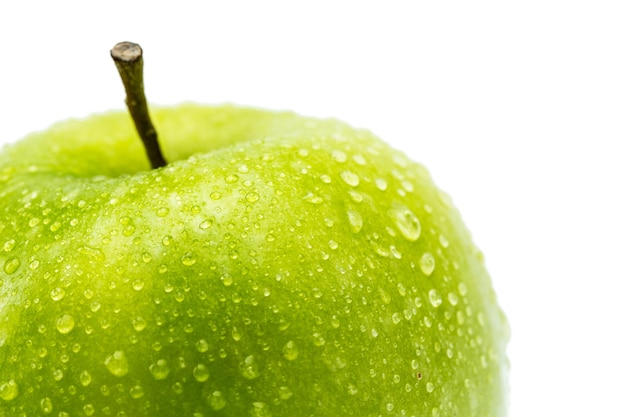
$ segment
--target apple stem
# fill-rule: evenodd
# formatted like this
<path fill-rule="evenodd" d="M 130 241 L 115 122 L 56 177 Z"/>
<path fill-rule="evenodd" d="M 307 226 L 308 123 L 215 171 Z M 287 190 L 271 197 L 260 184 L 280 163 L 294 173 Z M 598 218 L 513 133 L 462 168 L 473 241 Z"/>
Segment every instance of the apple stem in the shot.
<path fill-rule="evenodd" d="M 147 102 L 144 91 L 143 72 L 143 51 L 139 45 L 131 42 L 120 42 L 113 47 L 111 54 L 119 73 L 125 88 L 126 94 L 126 103 L 138 133 L 143 143 L 153 170 L 165 166 L 167 163 L 164 158 L 158 142 L 158 137 L 149 115 Z"/>

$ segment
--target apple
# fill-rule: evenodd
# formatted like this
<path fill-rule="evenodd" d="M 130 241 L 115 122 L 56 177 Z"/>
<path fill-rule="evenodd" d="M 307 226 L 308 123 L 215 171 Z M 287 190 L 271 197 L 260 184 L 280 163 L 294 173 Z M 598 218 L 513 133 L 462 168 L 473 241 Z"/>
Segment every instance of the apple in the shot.
<path fill-rule="evenodd" d="M 436 187 L 426 169 L 369 132 L 340 122 L 252 108 L 187 104 L 150 110 L 167 164 L 151 169 L 130 117 L 120 111 L 64 122 L 5 147 L 0 154 L 0 417 L 59 416 L 174 417 L 247 416 L 301 417 L 312 416 L 505 416 L 507 396 L 507 321 L 499 306 L 481 255 L 449 197 Z"/>

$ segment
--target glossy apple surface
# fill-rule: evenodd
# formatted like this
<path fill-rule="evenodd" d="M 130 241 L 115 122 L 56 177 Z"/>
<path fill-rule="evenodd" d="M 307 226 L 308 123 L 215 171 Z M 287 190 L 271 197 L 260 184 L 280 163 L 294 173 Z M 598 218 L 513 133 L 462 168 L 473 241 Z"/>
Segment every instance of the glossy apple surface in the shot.
<path fill-rule="evenodd" d="M 4 148 L 0 156 L 0 416 L 114 416 L 118 417 L 299 416 L 505 416 L 508 367 L 505 352 L 509 328 L 497 302 L 480 253 L 449 198 L 434 185 L 426 170 L 367 131 L 354 129 L 340 122 L 245 108 L 184 105 L 152 111 L 169 166 L 150 171 L 128 115 L 115 113 L 63 123 Z"/>

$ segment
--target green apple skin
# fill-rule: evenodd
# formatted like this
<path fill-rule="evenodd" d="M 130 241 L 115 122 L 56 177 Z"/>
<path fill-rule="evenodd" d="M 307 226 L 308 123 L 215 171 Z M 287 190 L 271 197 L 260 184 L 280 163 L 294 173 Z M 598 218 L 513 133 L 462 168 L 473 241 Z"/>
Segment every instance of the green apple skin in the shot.
<path fill-rule="evenodd" d="M 334 120 L 315 120 L 290 113 L 226 106 L 187 105 L 152 110 L 169 166 L 151 171 L 128 115 L 113 113 L 63 123 L 4 148 L 0 156 L 0 417 L 60 417 L 359 416 L 502 416 L 506 415 L 508 326 L 497 301 L 481 254 L 448 197 L 435 186 L 426 170 L 370 133 Z"/>

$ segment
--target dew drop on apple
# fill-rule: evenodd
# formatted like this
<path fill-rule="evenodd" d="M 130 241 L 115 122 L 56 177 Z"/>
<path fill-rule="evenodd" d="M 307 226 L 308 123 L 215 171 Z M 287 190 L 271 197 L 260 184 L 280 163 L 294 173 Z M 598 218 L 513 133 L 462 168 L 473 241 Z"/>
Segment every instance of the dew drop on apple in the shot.
<path fill-rule="evenodd" d="M 13 250 L 15 246 L 16 242 L 15 239 L 11 239 L 7 241 L 6 241 L 3 246 L 3 250 L 6 252 L 9 252 Z"/>
<path fill-rule="evenodd" d="M 19 388 L 17 383 L 12 379 L 8 381 L 0 384 L 0 398 L 5 401 L 10 401 L 14 399 L 18 396 L 19 392 Z"/>
<path fill-rule="evenodd" d="M 246 194 L 245 199 L 247 202 L 252 203 L 257 202 L 260 198 L 259 194 L 255 192 L 250 192 Z"/>
<path fill-rule="evenodd" d="M 197 261 L 197 256 L 195 253 L 191 252 L 187 252 L 182 256 L 181 261 L 185 266 L 190 266 L 194 265 Z"/>
<path fill-rule="evenodd" d="M 363 222 L 361 214 L 358 211 L 354 210 L 348 210 L 347 213 L 348 220 L 350 225 L 350 228 L 353 233 L 357 233 L 361 230 L 363 226 Z"/>
<path fill-rule="evenodd" d="M 129 366 L 127 358 L 123 351 L 115 351 L 114 353 L 108 356 L 105 360 L 104 364 L 111 374 L 117 377 L 122 377 L 126 375 L 129 371 Z"/>
<path fill-rule="evenodd" d="M 231 184 L 235 183 L 239 180 L 239 176 L 235 174 L 230 174 L 225 177 L 225 182 L 229 184 Z"/>
<path fill-rule="evenodd" d="M 157 209 L 157 216 L 159 217 L 163 217 L 167 216 L 169 212 L 169 208 L 165 207 L 161 207 Z"/>
<path fill-rule="evenodd" d="M 251 380 L 256 378 L 260 375 L 259 371 L 259 367 L 256 359 L 254 355 L 248 355 L 240 364 L 239 368 L 242 375 L 247 379 Z"/>
<path fill-rule="evenodd" d="M 383 191 L 387 190 L 388 186 L 388 185 L 387 181 L 383 178 L 378 178 L 376 179 L 375 180 L 375 184 L 377 188 L 381 191 Z"/>
<path fill-rule="evenodd" d="M 154 379 L 158 380 L 162 380 L 168 377 L 170 372 L 170 368 L 166 360 L 160 358 L 156 363 L 150 365 L 149 369 Z"/>
<path fill-rule="evenodd" d="M 139 332 L 143 331 L 146 327 L 147 326 L 147 322 L 143 317 L 140 316 L 136 317 L 132 320 L 132 325 L 135 331 Z"/>
<path fill-rule="evenodd" d="M 312 192 L 309 192 L 303 197 L 304 201 L 308 202 L 312 204 L 320 204 L 324 202 L 324 199 L 318 195 Z"/>
<path fill-rule="evenodd" d="M 214 219 L 210 218 L 212 219 L 206 219 L 201 222 L 199 226 L 200 229 L 205 230 L 211 227 L 214 223 Z"/>
<path fill-rule="evenodd" d="M 435 307 L 439 307 L 442 303 L 442 297 L 440 293 L 435 289 L 431 289 L 429 292 L 429 300 L 432 306 Z"/>
<path fill-rule="evenodd" d="M 448 293 L 448 301 L 449 301 L 451 305 L 456 306 L 458 303 L 459 299 L 458 295 L 452 292 Z"/>
<path fill-rule="evenodd" d="M 83 410 L 84 414 L 88 417 L 92 416 L 95 412 L 95 407 L 90 403 L 83 405 Z"/>
<path fill-rule="evenodd" d="M 395 204 L 393 209 L 389 213 L 391 217 L 394 221 L 400 232 L 404 238 L 410 241 L 416 241 L 419 237 L 421 233 L 421 223 L 415 214 L 408 208 L 399 204 Z"/>
<path fill-rule="evenodd" d="M 140 291 L 142 290 L 144 286 L 144 282 L 143 280 L 138 278 L 138 279 L 133 280 L 132 285 L 133 289 L 136 291 Z"/>
<path fill-rule="evenodd" d="M 346 154 L 345 153 L 345 152 L 338 150 L 333 150 L 331 154 L 332 158 L 337 162 L 341 163 L 345 163 L 347 160 L 348 159 Z"/>
<path fill-rule="evenodd" d="M 427 252 L 425 252 L 421 257 L 419 261 L 419 265 L 421 270 L 426 276 L 430 276 L 433 272 L 435 268 L 435 259 L 431 253 Z"/>
<path fill-rule="evenodd" d="M 299 355 L 299 351 L 294 341 L 290 340 L 284 346 L 282 351 L 283 355 L 287 360 L 292 361 L 297 359 Z"/>
<path fill-rule="evenodd" d="M 52 401 L 49 397 L 45 397 L 40 401 L 40 405 L 41 411 L 45 414 L 50 414 L 53 410 L 53 406 Z"/>
<path fill-rule="evenodd" d="M 203 339 L 201 339 L 196 342 L 196 350 L 201 353 L 207 352 L 209 349 L 209 345 L 207 341 Z"/>
<path fill-rule="evenodd" d="M 344 171 L 340 173 L 340 175 L 341 179 L 347 184 L 353 187 L 359 186 L 360 180 L 359 176 L 355 173 L 351 171 Z"/>
<path fill-rule="evenodd" d="M 206 400 L 208 404 L 213 410 L 218 411 L 226 407 L 227 403 L 222 392 L 220 391 L 215 391 L 210 394 L 209 395 Z"/>
<path fill-rule="evenodd" d="M 51 292 L 50 295 L 53 301 L 59 301 L 64 298 L 65 294 L 65 290 L 64 289 L 59 287 L 55 287 Z"/>
<path fill-rule="evenodd" d="M 83 370 L 80 375 L 79 378 L 81 385 L 85 386 L 85 387 L 89 385 L 92 381 L 92 378 L 90 374 L 87 370 Z"/>
<path fill-rule="evenodd" d="M 201 382 L 203 382 L 209 379 L 210 374 L 208 368 L 203 364 L 197 364 L 194 368 L 192 372 L 194 377 L 196 381 Z"/>
<path fill-rule="evenodd" d="M 4 272 L 9 275 L 10 275 L 16 272 L 19 268 L 21 263 L 19 259 L 17 258 L 9 258 L 5 263 L 4 268 Z"/>
<path fill-rule="evenodd" d="M 272 414 L 269 407 L 266 403 L 262 402 L 254 402 L 252 405 L 251 415 L 254 417 L 270 417 L 273 415 Z"/>
<path fill-rule="evenodd" d="M 138 399 L 144 396 L 144 390 L 142 386 L 137 384 L 130 388 L 130 391 L 129 391 L 132 398 L 137 399 Z"/>
<path fill-rule="evenodd" d="M 435 387 L 433 383 L 429 382 L 426 385 L 426 389 L 428 393 L 432 393 L 434 391 Z"/>
<path fill-rule="evenodd" d="M 72 315 L 66 314 L 57 319 L 56 324 L 56 328 L 59 333 L 63 334 L 67 334 L 71 332 L 74 328 L 75 324 L 75 321 Z"/>

